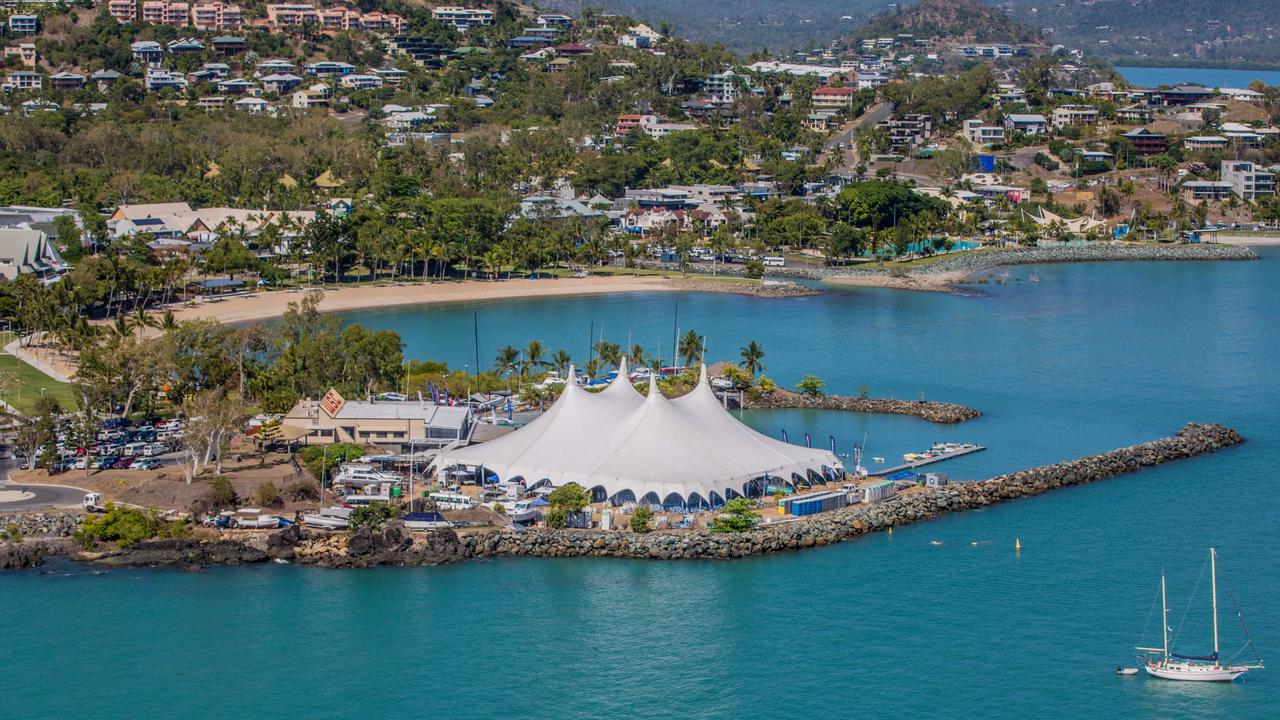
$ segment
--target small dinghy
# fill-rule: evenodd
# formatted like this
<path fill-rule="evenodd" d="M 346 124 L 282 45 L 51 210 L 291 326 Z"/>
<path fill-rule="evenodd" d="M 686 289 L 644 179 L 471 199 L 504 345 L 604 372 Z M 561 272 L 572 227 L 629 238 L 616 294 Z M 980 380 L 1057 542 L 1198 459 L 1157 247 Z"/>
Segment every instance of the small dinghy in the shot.
<path fill-rule="evenodd" d="M 1114 670 L 1117 675 L 1128 676 L 1137 675 L 1139 671 L 1138 668 L 1130 667 L 1118 667 Z"/>

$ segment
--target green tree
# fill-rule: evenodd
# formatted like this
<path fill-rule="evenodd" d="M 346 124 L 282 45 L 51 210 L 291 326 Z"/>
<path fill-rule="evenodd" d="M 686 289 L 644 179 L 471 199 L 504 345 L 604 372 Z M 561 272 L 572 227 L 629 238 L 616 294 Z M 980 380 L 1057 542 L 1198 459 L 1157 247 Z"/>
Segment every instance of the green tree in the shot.
<path fill-rule="evenodd" d="M 726 502 L 725 506 L 713 521 L 710 527 L 712 533 L 741 533 L 753 531 L 760 517 L 754 510 L 752 502 L 744 498 L 735 498 Z"/>
<path fill-rule="evenodd" d="M 800 383 L 796 386 L 803 394 L 814 397 L 818 397 L 823 395 L 822 389 L 825 385 L 824 381 L 812 374 L 806 374 Z"/>
<path fill-rule="evenodd" d="M 360 506 L 353 509 L 349 517 L 349 530 L 353 534 L 362 527 L 366 527 L 373 531 L 380 529 L 384 524 L 394 516 L 394 509 L 385 502 L 376 501 L 366 505 Z"/>
<path fill-rule="evenodd" d="M 645 505 L 640 505 L 635 510 L 631 516 L 629 523 L 630 528 L 632 532 L 641 533 L 649 532 L 649 524 L 653 517 L 653 513 L 649 506 Z"/>

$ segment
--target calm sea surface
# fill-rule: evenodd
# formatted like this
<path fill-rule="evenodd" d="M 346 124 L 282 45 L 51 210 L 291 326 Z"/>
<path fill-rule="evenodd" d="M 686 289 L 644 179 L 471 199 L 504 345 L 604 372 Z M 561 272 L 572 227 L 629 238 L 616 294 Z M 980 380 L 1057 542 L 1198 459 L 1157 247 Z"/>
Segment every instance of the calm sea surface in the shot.
<path fill-rule="evenodd" d="M 1127 81 L 1142 87 L 1152 87 L 1182 83 L 1195 83 L 1208 87 L 1246 88 L 1254 80 L 1261 80 L 1268 85 L 1275 86 L 1280 85 L 1280 71 L 1270 70 L 1245 70 L 1218 68 L 1142 67 L 1127 67 L 1119 66 L 1115 68 Z"/>
<path fill-rule="evenodd" d="M 0 718 L 112 717 L 163 718 L 212 712 L 240 717 L 643 718 L 1082 718 L 1274 718 L 1280 705 L 1280 664 L 1233 685 L 1182 684 L 1113 675 L 1115 665 L 1133 665 L 1132 645 L 1159 641 L 1159 621 L 1150 617 L 1160 572 L 1167 571 L 1176 649 L 1209 651 L 1207 580 L 1183 619 L 1210 544 L 1218 546 L 1225 577 L 1265 657 L 1280 653 L 1279 484 L 1280 252 L 1253 263 L 1094 264 L 1013 269 L 1009 284 L 984 286 L 981 298 L 874 290 L 835 291 L 818 297 L 770 300 L 725 295 L 647 294 L 369 311 L 348 319 L 401 331 L 411 354 L 474 364 L 473 316 L 479 320 L 482 363 L 490 363 L 499 345 L 534 340 L 584 356 L 592 320 L 610 341 L 634 340 L 668 353 L 676 301 L 679 327 L 706 333 L 710 358 L 730 357 L 753 338 L 763 344 L 768 375 L 790 386 L 812 371 L 833 391 L 962 401 L 986 412 L 982 419 L 946 428 L 907 418 L 792 412 L 750 415 L 747 420 L 765 432 L 836 439 L 843 453 L 867 432 L 869 454 L 889 460 L 942 439 L 983 442 L 992 449 L 938 467 L 956 477 L 979 477 L 1152 439 L 1195 419 L 1239 427 L 1250 443 L 1223 453 L 913 526 L 824 549 L 732 562 L 678 563 L 596 560 L 502 560 L 432 568 L 331 571 L 285 566 L 216 568 L 200 575 L 144 569 L 103 573 L 64 563 L 57 574 L 0 574 Z M 1234 654 L 1244 641 L 1223 588 L 1223 656 Z"/>

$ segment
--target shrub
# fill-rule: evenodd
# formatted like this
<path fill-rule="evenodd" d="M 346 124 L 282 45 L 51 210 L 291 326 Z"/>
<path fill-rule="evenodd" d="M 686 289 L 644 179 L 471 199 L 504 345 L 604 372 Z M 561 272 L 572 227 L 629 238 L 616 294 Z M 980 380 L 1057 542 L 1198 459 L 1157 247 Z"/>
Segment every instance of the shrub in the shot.
<path fill-rule="evenodd" d="M 1033 159 L 1035 163 L 1045 169 L 1051 171 L 1055 171 L 1059 169 L 1060 165 L 1057 161 L 1053 160 L 1050 156 L 1042 152 L 1037 152 Z"/>
<path fill-rule="evenodd" d="M 259 486 L 257 493 L 257 501 L 261 507 L 276 508 L 283 506 L 284 499 L 280 491 L 273 483 L 268 481 Z"/>
<path fill-rule="evenodd" d="M 308 501 L 316 501 L 320 499 L 320 493 L 317 483 L 310 481 L 302 480 L 294 483 L 289 486 L 286 491 L 289 498 L 295 502 Z"/>
<path fill-rule="evenodd" d="M 14 543 L 20 543 L 22 540 L 22 534 L 20 529 L 16 524 L 12 524 L 5 527 L 1 533 L 0 531 L 0 537 L 8 540 Z"/>
<path fill-rule="evenodd" d="M 746 263 L 745 274 L 746 278 L 761 279 L 765 276 L 765 266 L 761 260 L 753 258 Z"/>
<path fill-rule="evenodd" d="M 545 514 L 545 521 L 547 526 L 551 528 L 563 528 L 567 524 L 568 516 L 568 511 L 562 506 L 551 506 Z"/>
<path fill-rule="evenodd" d="M 629 521 L 630 528 L 633 532 L 642 533 L 649 531 L 649 523 L 653 517 L 653 511 L 646 505 L 642 505 L 636 508 Z"/>
<path fill-rule="evenodd" d="M 809 396 L 818 397 L 823 395 L 822 389 L 826 383 L 814 375 L 808 373 L 801 382 L 797 384 L 797 388 L 804 394 Z"/>
<path fill-rule="evenodd" d="M 501 502 L 495 503 L 493 507 L 493 511 L 498 514 L 504 514 L 506 510 L 505 506 Z"/>
<path fill-rule="evenodd" d="M 591 497 L 589 492 L 579 484 L 571 482 L 555 489 L 548 497 L 548 502 L 554 507 L 561 507 L 567 512 L 577 513 L 581 511 L 589 504 Z"/>
<path fill-rule="evenodd" d="M 754 512 L 752 502 L 744 498 L 735 498 L 728 501 L 721 512 L 712 523 L 710 530 L 716 533 L 734 533 L 749 532 L 753 530 L 760 516 Z"/>
<path fill-rule="evenodd" d="M 759 379 L 758 383 L 761 390 L 765 392 L 772 392 L 776 387 L 776 383 L 771 379 L 762 375 Z"/>
<path fill-rule="evenodd" d="M 214 478 L 211 482 L 209 491 L 206 493 L 216 506 L 223 508 L 228 508 L 237 506 L 240 501 L 235 489 L 226 477 L 219 476 Z"/>
<path fill-rule="evenodd" d="M 149 539 L 179 537 L 185 536 L 190 530 L 185 523 L 165 521 L 155 509 L 142 510 L 108 503 L 105 514 L 87 516 L 84 523 L 73 537 L 87 549 L 92 547 L 95 542 L 116 542 L 119 546 L 124 547 Z"/>
<path fill-rule="evenodd" d="M 303 448 L 298 454 L 302 461 L 314 478 L 321 480 L 332 474 L 333 469 L 343 463 L 356 460 L 365 455 L 363 446 L 351 443 L 337 443 L 329 446 L 311 446 Z"/>
<path fill-rule="evenodd" d="M 362 527 L 367 527 L 371 530 L 377 530 L 388 520 L 394 516 L 393 510 L 387 503 L 375 502 L 368 505 L 358 507 L 351 511 L 349 520 L 351 533 Z"/>

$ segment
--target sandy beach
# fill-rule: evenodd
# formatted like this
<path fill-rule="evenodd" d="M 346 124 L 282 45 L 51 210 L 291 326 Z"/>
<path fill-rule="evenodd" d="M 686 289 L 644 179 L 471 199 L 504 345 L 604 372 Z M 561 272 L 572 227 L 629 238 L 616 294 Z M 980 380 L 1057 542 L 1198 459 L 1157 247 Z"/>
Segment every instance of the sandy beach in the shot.
<path fill-rule="evenodd" d="M 1213 238 L 1214 242 L 1226 244 L 1250 246 L 1280 246 L 1280 235 L 1218 235 Z"/>
<path fill-rule="evenodd" d="M 444 282 L 440 283 L 408 283 L 393 285 L 348 287 L 322 290 L 323 296 L 318 308 L 323 312 L 337 312 L 382 307 L 519 298 L 550 297 L 628 292 L 670 291 L 679 289 L 677 284 L 662 277 L 637 276 L 633 277 L 600 277 L 529 280 Z M 174 308 L 176 318 L 181 321 L 208 318 L 224 323 L 235 323 L 276 318 L 284 313 L 289 303 L 300 301 L 304 291 L 263 292 L 217 300 L 198 302 Z"/>

